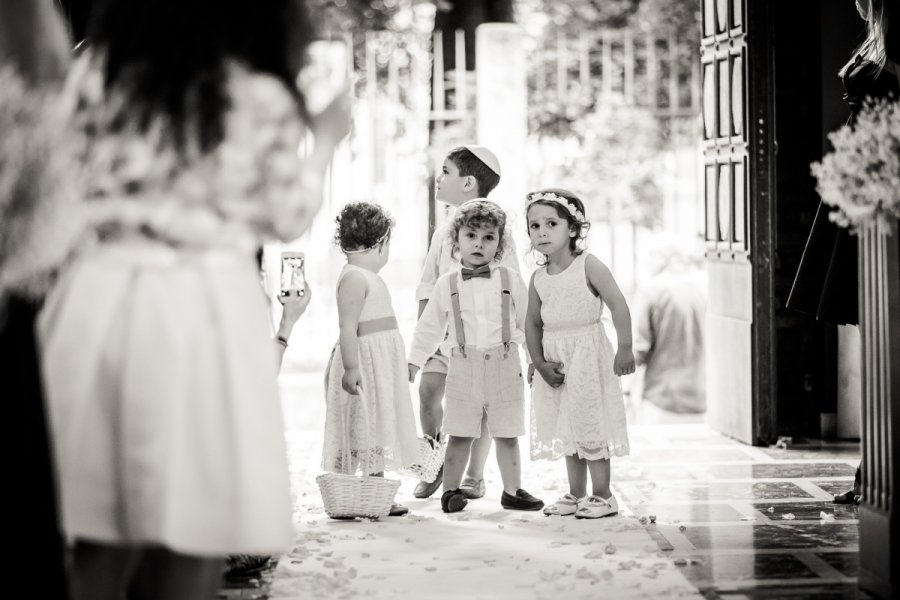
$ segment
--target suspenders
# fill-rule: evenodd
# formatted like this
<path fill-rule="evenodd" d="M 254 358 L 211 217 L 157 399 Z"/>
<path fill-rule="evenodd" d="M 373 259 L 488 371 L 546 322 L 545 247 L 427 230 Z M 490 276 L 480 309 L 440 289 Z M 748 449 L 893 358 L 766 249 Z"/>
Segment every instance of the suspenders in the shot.
<path fill-rule="evenodd" d="M 500 272 L 501 282 L 501 298 L 502 342 L 506 351 L 508 351 L 511 338 L 511 334 L 509 322 L 510 312 L 511 292 L 509 284 L 509 276 L 507 268 L 502 265 L 496 268 Z M 450 278 L 451 296 L 451 301 L 458 347 L 462 356 L 466 357 L 465 347 L 466 343 L 464 330 L 459 301 L 459 275 Z"/>

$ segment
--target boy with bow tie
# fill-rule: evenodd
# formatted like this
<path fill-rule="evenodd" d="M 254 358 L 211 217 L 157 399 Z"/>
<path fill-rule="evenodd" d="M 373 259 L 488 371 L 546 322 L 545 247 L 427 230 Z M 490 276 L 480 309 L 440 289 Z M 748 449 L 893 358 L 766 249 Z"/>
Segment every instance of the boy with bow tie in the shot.
<path fill-rule="evenodd" d="M 467 505 L 467 497 L 459 487 L 473 441 L 481 436 L 483 418 L 496 445 L 496 453 L 504 489 L 500 502 L 504 508 L 514 510 L 540 510 L 544 503 L 521 488 L 521 464 L 518 437 L 524 434 L 524 389 L 519 350 L 525 339 L 524 326 L 528 297 L 527 289 L 519 273 L 496 263 L 509 239 L 506 229 L 506 215 L 494 202 L 475 200 L 460 206 L 450 225 L 450 236 L 463 268 L 446 273 L 439 278 L 415 330 L 409 360 L 410 382 L 438 347 L 449 360 L 445 394 L 444 430 L 449 437 L 444 466 L 442 508 L 447 513 L 458 512 Z M 449 321 L 449 335 L 445 335 Z"/>
<path fill-rule="evenodd" d="M 487 147 L 476 145 L 465 145 L 449 150 L 435 181 L 435 198 L 455 209 L 477 199 L 485 199 L 500 182 L 500 165 L 496 156 Z M 440 439 L 443 415 L 442 404 L 447 373 L 448 358 L 439 352 L 427 360 L 422 368 L 419 388 L 421 429 L 424 434 L 436 440 Z M 459 258 L 453 254 L 453 246 L 449 233 L 449 223 L 437 228 L 432 238 L 416 294 L 420 317 L 432 294 L 436 282 L 441 275 L 459 268 Z M 491 436 L 484 421 L 480 437 L 473 443 L 466 470 L 460 489 L 468 499 L 480 498 L 485 494 L 484 467 L 490 450 Z M 515 246 L 511 235 L 504 245 L 505 249 L 498 258 L 499 263 L 518 273 L 519 269 Z M 420 481 L 413 492 L 416 498 L 428 498 L 441 486 L 443 474 L 443 469 L 432 482 Z"/>

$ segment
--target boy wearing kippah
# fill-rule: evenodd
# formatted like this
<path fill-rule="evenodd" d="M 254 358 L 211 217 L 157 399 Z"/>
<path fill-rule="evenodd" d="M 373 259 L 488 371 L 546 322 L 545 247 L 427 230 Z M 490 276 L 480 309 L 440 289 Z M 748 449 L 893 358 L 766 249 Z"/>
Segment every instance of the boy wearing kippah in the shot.
<path fill-rule="evenodd" d="M 500 181 L 500 164 L 495 154 L 484 145 L 465 145 L 452 149 L 446 156 L 435 182 L 435 199 L 457 208 L 469 201 L 487 197 Z M 439 352 L 431 356 L 422 368 L 419 390 L 420 404 L 420 421 L 423 433 L 439 440 L 443 416 L 442 402 L 448 369 L 448 358 Z M 436 229 L 432 237 L 419 285 L 416 290 L 416 298 L 419 304 L 418 313 L 421 318 L 439 276 L 460 268 L 459 258 L 454 256 L 449 223 Z M 480 498 L 485 494 L 484 468 L 490 449 L 492 439 L 487 429 L 487 421 L 483 418 L 481 435 L 473 443 L 469 462 L 460 489 L 468 499 Z M 429 498 L 441 485 L 443 477 L 443 467 L 433 482 L 418 482 L 413 495 L 418 498 Z M 511 235 L 506 248 L 497 263 L 520 272 Z"/>

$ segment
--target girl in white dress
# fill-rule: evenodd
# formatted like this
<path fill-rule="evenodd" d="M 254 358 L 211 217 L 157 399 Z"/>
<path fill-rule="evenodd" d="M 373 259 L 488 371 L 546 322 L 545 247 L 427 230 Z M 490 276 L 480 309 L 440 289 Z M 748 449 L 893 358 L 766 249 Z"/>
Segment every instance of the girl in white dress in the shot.
<path fill-rule="evenodd" d="M 610 456 L 626 456 L 629 452 L 623 395 L 618 377 L 634 372 L 630 313 L 624 298 L 609 269 L 594 256 L 583 251 L 581 245 L 589 227 L 582 201 L 569 191 L 549 189 L 528 194 L 526 210 L 528 232 L 533 248 L 547 260 L 532 276 L 526 322 L 526 338 L 533 364 L 528 377 L 533 384 L 531 460 L 565 457 L 570 488 L 568 493 L 543 510 L 548 515 L 574 515 L 578 518 L 595 518 L 617 514 L 618 505 L 610 490 Z M 609 307 L 617 334 L 618 348 L 615 352 L 601 322 L 604 304 Z M 587 494 L 587 472 L 591 474 L 592 494 Z"/>
<path fill-rule="evenodd" d="M 326 417 L 322 469 L 339 473 L 373 475 L 410 466 L 420 461 L 415 420 L 410 397 L 405 346 L 399 331 L 388 288 L 378 273 L 388 261 L 393 220 L 382 207 L 372 203 L 359 202 L 346 205 L 337 218 L 335 240 L 348 259 L 337 281 L 337 302 L 340 324 L 340 335 L 326 372 Z M 409 512 L 405 507 L 393 505 L 390 515 L 395 516 Z"/>
<path fill-rule="evenodd" d="M 294 240 L 306 230 L 321 203 L 321 181 L 335 146 L 349 131 L 349 96 L 341 93 L 318 117 L 305 119 L 303 99 L 294 82 L 308 38 L 308 16 L 299 2 L 234 3 L 211 19 L 208 4 L 194 0 L 160 0 L 149 3 L 99 2 L 93 5 L 89 47 L 72 68 L 78 92 L 74 124 L 88 139 L 79 157 L 87 178 L 81 204 L 88 217 L 85 240 L 49 295 L 39 321 L 44 376 L 59 475 L 63 530 L 73 543 L 72 582 L 74 600 L 124 598 L 128 589 L 144 598 L 189 599 L 216 598 L 225 556 L 229 554 L 275 554 L 290 550 L 294 537 L 283 422 L 276 379 L 278 363 L 254 254 L 266 239 Z M 297 147 L 311 131 L 316 143 L 305 161 L 298 160 Z"/>

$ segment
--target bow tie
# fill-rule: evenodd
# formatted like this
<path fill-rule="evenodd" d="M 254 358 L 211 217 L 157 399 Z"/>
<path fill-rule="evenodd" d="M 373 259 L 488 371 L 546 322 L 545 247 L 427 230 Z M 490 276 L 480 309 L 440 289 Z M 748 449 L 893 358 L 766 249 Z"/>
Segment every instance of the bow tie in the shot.
<path fill-rule="evenodd" d="M 490 265 L 486 264 L 474 269 L 471 269 L 463 267 L 461 270 L 462 280 L 465 281 L 477 277 L 481 277 L 490 279 L 491 275 Z"/>

